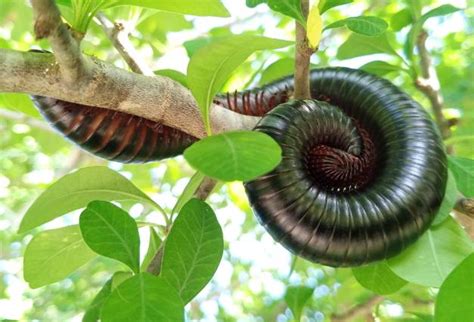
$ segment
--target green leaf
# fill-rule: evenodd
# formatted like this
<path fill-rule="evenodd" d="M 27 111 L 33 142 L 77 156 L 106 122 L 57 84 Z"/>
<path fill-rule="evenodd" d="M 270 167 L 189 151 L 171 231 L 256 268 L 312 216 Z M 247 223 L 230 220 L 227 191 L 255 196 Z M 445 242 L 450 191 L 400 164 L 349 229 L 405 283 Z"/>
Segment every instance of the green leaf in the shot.
<path fill-rule="evenodd" d="M 381 18 L 370 16 L 360 16 L 358 17 L 352 17 L 337 21 L 325 27 L 325 30 L 345 26 L 352 31 L 356 33 L 368 36 L 378 36 L 384 33 L 388 27 L 387 22 Z"/>
<path fill-rule="evenodd" d="M 223 237 L 221 228 L 213 211 L 206 203 L 197 199 L 191 199 L 181 210 L 165 242 L 161 274 L 162 278 L 168 281 L 177 291 L 184 304 L 188 303 L 194 297 L 206 286 L 216 271 L 221 259 L 223 252 Z"/>
<path fill-rule="evenodd" d="M 379 76 L 383 76 L 392 72 L 397 72 L 397 73 L 401 71 L 405 72 L 409 72 L 400 66 L 399 66 L 387 63 L 383 61 L 372 61 L 360 67 L 360 69 L 372 74 L 378 75 Z"/>
<path fill-rule="evenodd" d="M 354 1 L 352 0 L 322 0 L 319 2 L 320 12 L 322 14 L 332 8 L 346 4 L 352 3 Z"/>
<path fill-rule="evenodd" d="M 364 287 L 378 294 L 383 295 L 394 293 L 408 283 L 395 274 L 389 267 L 386 261 L 382 261 L 374 264 L 369 265 L 355 268 L 352 269 L 354 276 L 359 283 Z"/>
<path fill-rule="evenodd" d="M 441 225 L 432 227 L 413 245 L 408 248 L 401 254 L 387 261 L 393 272 L 402 278 L 410 282 L 421 285 L 431 287 L 440 287 L 443 281 L 460 262 L 473 251 L 473 245 L 469 238 L 461 227 L 452 218 L 448 218 Z"/>
<path fill-rule="evenodd" d="M 289 308 L 292 312 L 296 321 L 300 321 L 303 310 L 305 305 L 312 295 L 314 290 L 312 288 L 300 286 L 289 286 L 285 295 L 285 300 Z"/>
<path fill-rule="evenodd" d="M 14 93 L 0 93 L 0 107 L 6 108 L 12 110 L 16 110 L 34 118 L 40 118 L 40 114 L 38 110 L 34 106 L 31 100 L 28 96 L 24 94 Z"/>
<path fill-rule="evenodd" d="M 191 166 L 208 176 L 214 178 L 224 181 L 249 181 L 274 169 L 281 162 L 281 147 L 271 137 L 261 132 L 247 131 L 241 131 L 237 132 L 228 132 L 213 136 L 207 137 L 195 143 L 184 151 L 184 156 Z"/>
<path fill-rule="evenodd" d="M 158 205 L 142 192 L 128 180 L 116 172 L 106 167 L 91 167 L 81 169 L 71 174 L 66 175 L 50 186 L 32 205 L 28 210 L 20 224 L 19 233 L 24 233 L 43 224 L 68 213 L 75 210 L 86 207 L 89 202 L 96 200 L 118 201 L 121 200 L 134 200 L 148 203 L 159 209 L 161 209 Z"/>
<path fill-rule="evenodd" d="M 136 222 L 129 214 L 120 208 L 108 202 L 102 201 L 92 201 L 82 213 L 80 217 L 80 227 L 84 240 L 90 248 L 98 254 L 120 261 L 130 267 L 135 273 L 139 273 L 139 245 L 140 243 L 138 229 Z"/>
<path fill-rule="evenodd" d="M 295 65 L 295 58 L 283 58 L 276 61 L 266 68 L 261 77 L 259 84 L 260 86 L 265 85 L 273 81 L 281 78 L 293 73 Z"/>
<path fill-rule="evenodd" d="M 375 37 L 371 37 L 358 34 L 351 34 L 345 43 L 340 46 L 337 54 L 337 58 L 341 60 L 362 56 L 382 53 L 397 56 L 399 56 L 389 43 L 385 32 L 384 34 Z"/>
<path fill-rule="evenodd" d="M 175 322 L 184 321 L 184 307 L 176 291 L 167 284 L 163 279 L 155 277 L 148 273 L 141 273 L 124 282 L 116 288 L 104 304 L 101 314 L 101 320 L 104 322 L 127 322 L 131 321 L 138 322 L 148 322 L 152 321 L 169 322 Z"/>
<path fill-rule="evenodd" d="M 134 276 L 132 272 L 128 271 L 119 271 L 115 273 L 114 274 L 112 278 L 112 290 L 114 290 L 120 285 L 127 280 Z"/>
<path fill-rule="evenodd" d="M 404 50 L 406 55 L 411 60 L 413 56 L 413 52 L 415 45 L 416 39 L 422 29 L 425 22 L 429 19 L 433 17 L 442 16 L 450 14 L 458 11 L 462 9 L 446 4 L 431 10 L 421 16 L 419 20 L 413 25 L 407 36 L 407 41 L 406 41 Z"/>
<path fill-rule="evenodd" d="M 448 171 L 448 178 L 446 190 L 444 198 L 442 202 L 439 210 L 432 224 L 433 225 L 438 225 L 444 221 L 449 215 L 451 211 L 454 207 L 457 199 L 457 192 L 456 181 L 451 171 Z"/>
<path fill-rule="evenodd" d="M 474 197 L 474 160 L 460 157 L 448 156 L 449 163 L 449 167 L 453 174 L 455 178 L 457 187 L 462 194 L 467 197 Z"/>
<path fill-rule="evenodd" d="M 201 0 L 198 2 L 194 0 L 162 0 L 158 1 L 154 0 L 109 0 L 109 3 L 107 7 L 111 7 L 121 5 L 130 5 L 178 13 L 200 16 L 230 17 L 229 13 L 220 0 Z"/>
<path fill-rule="evenodd" d="M 394 31 L 399 31 L 410 24 L 413 23 L 413 17 L 411 13 L 411 10 L 407 8 L 401 10 L 392 16 L 390 23 L 391 27 Z"/>
<path fill-rule="evenodd" d="M 435 311 L 435 322 L 441 322 L 447 321 L 454 322 L 462 322 L 474 318 L 474 254 L 472 254 L 461 262 L 446 279 L 440 289 L 436 300 Z"/>
<path fill-rule="evenodd" d="M 100 318 L 100 313 L 103 305 L 112 292 L 112 282 L 113 278 L 110 278 L 104 285 L 95 297 L 92 302 L 87 309 L 83 318 L 81 322 L 98 322 Z"/>
<path fill-rule="evenodd" d="M 165 69 L 161 70 L 158 70 L 154 72 L 157 75 L 164 76 L 169 78 L 179 83 L 185 87 L 189 87 L 187 85 L 187 76 L 184 74 L 178 71 L 170 69 Z"/>
<path fill-rule="evenodd" d="M 204 179 L 205 175 L 201 172 L 197 171 L 190 179 L 185 188 L 178 199 L 172 211 L 172 214 L 179 213 L 184 205 L 193 197 L 197 189 Z"/>
<path fill-rule="evenodd" d="M 192 57 L 188 67 L 188 84 L 200 108 L 207 131 L 210 133 L 209 111 L 213 98 L 222 87 L 233 71 L 240 65 L 255 51 L 265 49 L 274 49 L 289 46 L 292 42 L 251 35 L 235 35 L 217 40 L 199 49 Z"/>
<path fill-rule="evenodd" d="M 75 225 L 57 229 L 40 232 L 29 243 L 25 251 L 24 258 L 24 278 L 29 284 L 31 288 L 38 288 L 62 280 L 95 257 L 95 253 L 91 251 L 82 238 L 79 226 Z"/>
<path fill-rule="evenodd" d="M 306 26 L 306 21 L 303 15 L 301 8 L 301 4 L 300 0 L 246 0 L 246 5 L 252 8 L 262 3 L 266 3 L 270 8 L 272 10 L 278 12 L 282 14 L 290 17 L 298 21 L 302 26 Z"/>
<path fill-rule="evenodd" d="M 142 271 L 146 271 L 146 270 L 154 257 L 156 253 L 162 244 L 162 240 L 161 239 L 158 235 L 153 227 L 149 227 L 149 233 L 150 233 L 148 249 L 144 259 L 142 263 Z"/>

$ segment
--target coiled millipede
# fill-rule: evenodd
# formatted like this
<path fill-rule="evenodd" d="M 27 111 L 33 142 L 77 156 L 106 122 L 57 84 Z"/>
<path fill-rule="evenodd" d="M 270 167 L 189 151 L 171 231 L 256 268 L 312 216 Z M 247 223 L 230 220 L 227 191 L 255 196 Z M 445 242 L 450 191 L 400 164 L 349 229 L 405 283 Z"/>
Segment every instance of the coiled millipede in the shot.
<path fill-rule="evenodd" d="M 309 260 L 331 266 L 355 266 L 394 256 L 411 244 L 429 227 L 443 199 L 447 178 L 447 160 L 439 133 L 428 115 L 419 104 L 388 81 L 361 71 L 345 68 L 325 68 L 311 71 L 312 100 L 289 101 L 293 87 L 291 76 L 261 88 L 216 97 L 215 103 L 243 114 L 265 115 L 255 129 L 271 135 L 281 146 L 283 157 L 279 166 L 271 172 L 245 184 L 249 199 L 258 219 L 275 239 L 292 252 Z M 77 108 L 74 104 L 47 98 L 35 97 L 36 104 L 48 120 L 62 133 L 85 149 L 105 158 L 125 162 L 145 162 L 177 155 L 195 141 L 193 137 L 168 127 L 125 114 L 92 107 Z"/>

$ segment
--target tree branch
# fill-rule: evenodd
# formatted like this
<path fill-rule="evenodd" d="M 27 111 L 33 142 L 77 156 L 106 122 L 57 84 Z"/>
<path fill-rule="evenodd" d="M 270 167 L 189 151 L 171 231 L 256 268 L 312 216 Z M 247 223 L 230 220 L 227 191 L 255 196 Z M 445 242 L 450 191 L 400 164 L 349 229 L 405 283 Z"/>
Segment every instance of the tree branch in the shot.
<path fill-rule="evenodd" d="M 86 77 L 87 81 L 79 81 L 73 86 L 64 82 L 62 75 L 56 63 L 54 56 L 50 54 L 30 52 L 26 53 L 7 49 L 0 49 L 0 92 L 18 92 L 51 97 L 80 104 L 111 109 L 139 116 L 180 130 L 199 138 L 204 137 L 206 133 L 203 125 L 198 107 L 190 91 L 178 83 L 166 77 L 157 76 L 149 77 L 126 71 L 92 57 L 82 56 L 89 66 L 91 77 Z M 251 116 L 242 115 L 216 105 L 211 110 L 211 125 L 214 133 L 220 133 L 233 130 L 252 129 L 260 118 Z"/>
<path fill-rule="evenodd" d="M 366 302 L 358 305 L 341 314 L 334 315 L 331 319 L 332 322 L 349 322 L 354 321 L 356 317 L 369 314 L 372 312 L 374 306 L 375 306 L 382 302 L 385 299 L 381 296 L 377 295 L 371 298 Z"/>
<path fill-rule="evenodd" d="M 129 39 L 130 29 L 126 22 L 116 22 L 114 23 L 107 18 L 104 14 L 100 13 L 96 15 L 105 33 L 109 39 L 133 72 L 149 76 L 153 76 L 154 74 L 152 70 L 140 59 L 138 54 Z"/>
<path fill-rule="evenodd" d="M 306 26 L 303 26 L 296 20 L 296 42 L 295 65 L 295 80 L 294 99 L 306 99 L 311 98 L 309 75 L 310 75 L 310 59 L 313 51 L 309 45 L 309 42 L 306 35 Z M 307 18 L 309 10 L 309 0 L 301 0 L 301 7 L 304 17 Z"/>
<path fill-rule="evenodd" d="M 78 39 L 74 38 L 65 24 L 63 23 L 60 12 L 56 5 L 54 0 L 31 0 L 31 2 L 35 16 L 35 22 L 34 29 L 37 39 L 48 38 L 56 58 L 57 63 L 59 64 L 62 76 L 67 83 L 73 84 L 80 80 L 84 80 L 84 75 L 88 75 L 88 70 L 86 62 L 83 58 L 81 53 Z"/>
<path fill-rule="evenodd" d="M 422 30 L 418 36 L 417 41 L 417 47 L 420 57 L 421 77 L 418 77 L 415 82 L 415 86 L 429 99 L 436 121 L 444 139 L 448 138 L 451 134 L 448 121 L 446 119 L 443 114 L 444 102 L 437 73 L 434 67 L 429 53 L 426 47 L 426 42 L 428 35 L 426 31 Z"/>

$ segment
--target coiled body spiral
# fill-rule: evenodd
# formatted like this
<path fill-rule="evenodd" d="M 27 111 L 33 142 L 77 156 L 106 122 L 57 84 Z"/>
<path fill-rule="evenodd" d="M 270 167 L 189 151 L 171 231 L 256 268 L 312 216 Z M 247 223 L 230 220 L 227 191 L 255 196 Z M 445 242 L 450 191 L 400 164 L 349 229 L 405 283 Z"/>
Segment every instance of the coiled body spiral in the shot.
<path fill-rule="evenodd" d="M 248 196 L 257 217 L 275 239 L 291 251 L 312 261 L 334 266 L 354 266 L 394 256 L 416 240 L 429 226 L 443 198 L 447 179 L 447 163 L 441 139 L 433 123 L 422 107 L 388 81 L 360 71 L 346 68 L 325 68 L 311 71 L 312 100 L 288 102 L 293 90 L 293 79 L 288 77 L 263 87 L 233 94 L 216 96 L 214 103 L 243 114 L 265 115 L 255 129 L 272 136 L 282 146 L 283 158 L 281 163 L 273 172 L 245 184 Z M 43 114 L 60 132 L 85 149 L 104 158 L 124 162 L 147 162 L 180 154 L 197 139 L 177 130 L 123 113 L 92 107 L 88 107 L 43 97 L 35 97 L 34 101 Z"/>

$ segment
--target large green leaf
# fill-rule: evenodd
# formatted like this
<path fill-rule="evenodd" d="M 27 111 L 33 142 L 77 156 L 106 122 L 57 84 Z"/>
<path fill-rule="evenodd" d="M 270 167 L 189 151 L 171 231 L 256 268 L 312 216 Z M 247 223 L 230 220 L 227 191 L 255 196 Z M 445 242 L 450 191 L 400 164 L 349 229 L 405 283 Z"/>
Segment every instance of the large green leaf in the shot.
<path fill-rule="evenodd" d="M 380 18 L 372 16 L 360 16 L 358 17 L 352 17 L 340 20 L 333 23 L 325 27 L 325 30 L 328 29 L 336 28 L 345 26 L 353 32 L 368 36 L 378 36 L 384 33 L 388 27 L 387 22 Z"/>
<path fill-rule="evenodd" d="M 378 75 L 379 76 L 383 76 L 393 72 L 397 72 L 398 73 L 402 71 L 404 72 L 408 72 L 407 70 L 402 68 L 401 66 L 390 64 L 386 62 L 382 61 L 372 61 L 360 67 L 360 69 L 372 74 Z"/>
<path fill-rule="evenodd" d="M 24 256 L 24 278 L 29 284 L 31 288 L 36 288 L 53 283 L 57 282 L 65 278 L 80 267 L 96 257 L 95 253 L 91 251 L 82 238 L 79 226 L 75 225 L 53 230 L 44 231 L 34 236 L 26 248 Z"/>
<path fill-rule="evenodd" d="M 213 98 L 222 87 L 233 71 L 240 65 L 255 51 L 265 49 L 275 49 L 287 46 L 293 43 L 291 42 L 258 36 L 248 35 L 234 35 L 234 36 L 222 38 L 200 48 L 192 57 L 188 67 L 188 85 L 192 92 L 199 106 L 208 132 L 210 133 L 209 115 L 209 111 Z"/>
<path fill-rule="evenodd" d="M 84 240 L 91 249 L 100 255 L 118 260 L 130 267 L 135 273 L 139 273 L 139 245 L 140 243 L 138 229 L 136 222 L 129 214 L 120 208 L 106 201 L 92 201 L 82 213 L 80 217 L 80 227 Z"/>
<path fill-rule="evenodd" d="M 432 224 L 433 225 L 437 225 L 443 222 L 449 215 L 451 211 L 454 207 L 456 202 L 458 193 L 456 185 L 456 181 L 451 171 L 448 171 L 448 178 L 446 190 L 444 198 L 436 216 Z"/>
<path fill-rule="evenodd" d="M 223 252 L 223 237 L 221 228 L 213 211 L 206 203 L 197 199 L 191 199 L 181 210 L 165 242 L 161 274 L 162 278 L 168 281 L 177 291 L 184 304 L 188 303 L 191 299 L 195 297 L 210 280 L 214 274 L 220 262 Z"/>
<path fill-rule="evenodd" d="M 474 319 L 474 254 L 472 254 L 460 263 L 461 264 L 455 268 L 442 285 L 437 296 L 435 308 L 435 322 L 442 322 L 446 321 L 455 322 L 462 322 Z"/>
<path fill-rule="evenodd" d="M 98 322 L 100 318 L 100 312 L 105 302 L 112 292 L 112 284 L 113 278 L 110 278 L 104 285 L 97 294 L 87 309 L 81 322 Z"/>
<path fill-rule="evenodd" d="M 148 322 L 152 321 L 169 322 L 175 322 L 184 321 L 184 307 L 177 293 L 167 282 L 148 273 L 140 273 L 119 285 L 108 298 L 103 307 L 101 314 L 101 321 L 106 322 Z"/>
<path fill-rule="evenodd" d="M 202 0 L 198 1 L 192 0 L 120 0 L 108 0 L 108 4 L 107 7 L 111 7 L 119 5 L 130 5 L 178 13 L 199 16 L 207 16 L 228 17 L 229 13 L 220 0 Z"/>
<path fill-rule="evenodd" d="M 452 218 L 448 218 L 441 225 L 430 228 L 415 244 L 411 246 L 400 255 L 388 260 L 389 267 L 400 277 L 410 282 L 426 286 L 440 287 L 444 280 L 457 265 L 467 256 L 473 251 L 473 245 L 469 238 L 461 227 Z"/>
<path fill-rule="evenodd" d="M 106 167 L 91 167 L 84 168 L 63 177 L 49 187 L 32 205 L 28 210 L 20 224 L 19 233 L 23 233 L 28 231 L 61 216 L 78 209 L 86 207 L 89 202 L 96 200 L 118 201 L 119 200 L 134 200 L 148 203 L 159 209 L 162 209 L 128 180 L 116 172 Z"/>
<path fill-rule="evenodd" d="M 421 16 L 419 20 L 416 21 L 407 35 L 407 39 L 404 50 L 406 55 L 411 60 L 413 56 L 413 50 L 415 46 L 416 39 L 422 29 L 425 22 L 429 19 L 433 17 L 442 16 L 450 14 L 458 11 L 462 9 L 453 6 L 449 4 L 446 4 L 431 10 Z"/>
<path fill-rule="evenodd" d="M 288 306 L 292 312 L 294 317 L 295 321 L 300 321 L 303 310 L 305 305 L 312 295 L 314 290 L 313 288 L 301 286 L 289 286 L 285 295 L 285 300 Z"/>
<path fill-rule="evenodd" d="M 384 295 L 394 293 L 408 283 L 395 274 L 393 272 L 389 267 L 386 261 L 382 261 L 377 263 L 352 269 L 353 274 L 359 283 L 366 288 L 378 294 Z"/>
<path fill-rule="evenodd" d="M 398 56 L 396 52 L 390 44 L 387 39 L 386 33 L 379 36 L 373 37 L 366 36 L 354 33 L 350 35 L 348 39 L 339 47 L 337 54 L 337 58 L 341 60 L 346 59 L 362 56 L 382 53 L 391 55 Z"/>
<path fill-rule="evenodd" d="M 354 1 L 352 0 L 320 0 L 319 5 L 321 15 L 322 14 L 328 10 L 332 8 L 346 4 L 352 3 Z"/>
<path fill-rule="evenodd" d="M 38 110 L 34 106 L 31 100 L 27 95 L 18 93 L 0 93 L 0 107 L 7 108 L 13 110 L 17 110 L 29 116 L 36 118 L 40 118 L 40 114 Z"/>
<path fill-rule="evenodd" d="M 301 0 L 246 0 L 246 5 L 252 8 L 262 3 L 266 3 L 272 10 L 293 18 L 298 21 L 301 25 L 306 26 L 306 22 L 301 9 Z"/>
<path fill-rule="evenodd" d="M 474 197 L 474 160 L 465 158 L 449 156 L 449 166 L 455 178 L 457 187 L 458 187 L 459 191 L 467 197 Z"/>
<path fill-rule="evenodd" d="M 239 132 L 229 132 L 204 138 L 185 150 L 184 155 L 185 159 L 196 169 L 209 176 L 224 181 L 247 181 L 269 172 L 279 164 L 281 160 L 281 148 L 271 137 L 261 132 L 245 131 Z"/>

